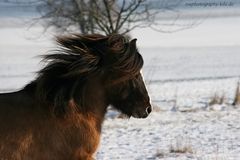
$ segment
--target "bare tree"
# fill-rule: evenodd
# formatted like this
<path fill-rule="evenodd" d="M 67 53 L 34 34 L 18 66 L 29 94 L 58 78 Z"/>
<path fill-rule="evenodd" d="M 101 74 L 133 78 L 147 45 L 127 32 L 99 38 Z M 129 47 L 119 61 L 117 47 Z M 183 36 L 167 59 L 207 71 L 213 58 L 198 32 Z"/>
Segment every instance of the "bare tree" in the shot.
<path fill-rule="evenodd" d="M 37 11 L 42 15 L 38 18 L 36 18 L 37 22 L 42 22 L 46 30 L 49 28 L 53 27 L 57 29 L 61 32 L 67 32 L 78 31 L 83 34 L 94 33 L 102 33 L 107 35 L 114 33 L 126 34 L 136 28 L 151 27 L 151 28 L 160 32 L 167 32 L 167 33 L 181 30 L 193 27 L 194 23 L 185 24 L 181 24 L 177 23 L 180 14 L 176 9 L 182 2 L 182 0 L 24 0 L 26 1 L 18 0 L 3 0 L 10 3 L 27 4 L 28 2 L 37 5 Z M 169 21 L 169 17 L 161 17 L 161 15 L 166 15 L 167 10 L 172 15 L 176 14 L 176 16 L 170 17 L 171 20 Z"/>
<path fill-rule="evenodd" d="M 124 34 L 132 30 L 137 27 L 146 27 L 153 23 L 155 16 L 157 12 L 150 9 L 150 3 L 145 0 L 41 0 L 42 4 L 38 6 L 38 11 L 42 14 L 41 19 L 45 19 L 46 28 L 53 26 L 63 31 L 70 31 L 75 29 L 79 29 L 81 33 L 103 33 L 107 34 L 116 33 L 120 33 Z"/>

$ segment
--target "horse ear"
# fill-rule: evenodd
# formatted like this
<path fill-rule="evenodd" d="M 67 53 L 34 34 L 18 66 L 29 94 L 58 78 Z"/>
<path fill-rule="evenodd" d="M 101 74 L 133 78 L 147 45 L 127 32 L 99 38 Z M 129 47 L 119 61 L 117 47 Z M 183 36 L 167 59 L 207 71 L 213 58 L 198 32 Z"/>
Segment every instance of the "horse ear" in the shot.
<path fill-rule="evenodd" d="M 126 45 L 125 44 L 127 43 L 127 39 L 123 36 L 118 34 L 114 35 L 111 35 L 108 40 L 108 44 L 111 50 L 118 52 L 122 52 L 126 49 Z"/>
<path fill-rule="evenodd" d="M 137 49 L 136 43 L 137 39 L 134 39 L 130 41 L 130 47 L 133 49 Z"/>

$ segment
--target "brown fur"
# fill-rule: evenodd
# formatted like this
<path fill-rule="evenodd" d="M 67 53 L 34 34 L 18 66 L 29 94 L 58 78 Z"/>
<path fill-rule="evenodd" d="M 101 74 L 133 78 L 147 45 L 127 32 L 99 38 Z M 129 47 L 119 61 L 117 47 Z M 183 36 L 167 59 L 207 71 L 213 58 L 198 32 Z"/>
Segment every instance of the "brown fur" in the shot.
<path fill-rule="evenodd" d="M 8 115 L 0 114 L 0 124 L 1 128 L 0 139 L 0 159 L 13 160 L 43 160 L 41 159 L 50 160 L 61 160 L 74 159 L 83 160 L 92 159 L 92 154 L 96 151 L 100 137 L 100 131 L 97 130 L 97 123 L 101 123 L 95 115 L 78 113 L 75 104 L 72 100 L 69 103 L 69 111 L 64 118 L 58 118 L 49 114 L 46 110 L 41 108 L 41 106 L 35 105 L 36 111 L 30 108 L 31 106 L 23 106 L 13 114 L 18 117 L 12 117 L 12 112 L 9 108 L 4 112 L 1 106 L 1 113 L 4 113 Z M 19 101 L 22 96 L 30 97 L 23 92 L 18 93 L 14 93 L 11 95 L 18 99 L 16 96 L 20 96 Z M 7 104 L 7 100 L 0 98 L 1 102 L 5 101 Z M 8 102 L 12 106 L 17 104 L 12 104 Z"/>
<path fill-rule="evenodd" d="M 60 46 L 57 53 L 45 56 L 45 59 L 48 63 L 39 73 L 38 77 L 18 92 L 0 94 L 0 160 L 93 160 L 92 156 L 96 151 L 100 140 L 101 126 L 108 106 L 111 105 L 126 115 L 140 118 L 144 118 L 151 112 L 148 95 L 140 74 L 143 63 L 142 57 L 138 52 L 135 45 L 136 40 L 129 42 L 122 36 L 118 35 L 107 36 L 97 35 L 75 35 L 68 37 L 61 37 L 57 40 Z"/>

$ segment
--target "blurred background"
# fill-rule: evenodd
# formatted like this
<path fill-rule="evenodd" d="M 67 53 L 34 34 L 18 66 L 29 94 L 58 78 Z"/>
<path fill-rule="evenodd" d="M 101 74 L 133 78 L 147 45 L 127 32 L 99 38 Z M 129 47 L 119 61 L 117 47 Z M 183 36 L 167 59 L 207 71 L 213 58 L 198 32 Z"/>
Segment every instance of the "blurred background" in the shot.
<path fill-rule="evenodd" d="M 146 59 L 145 68 L 149 67 L 151 71 L 148 70 L 146 74 L 147 81 L 184 79 L 188 78 L 192 79 L 197 78 L 239 76 L 239 67 L 237 57 L 228 56 L 229 60 L 235 68 L 231 69 L 224 66 L 226 59 L 218 56 L 227 52 L 227 54 L 237 54 L 239 50 L 240 40 L 239 32 L 240 20 L 240 0 L 234 0 L 227 1 L 221 0 L 203 0 L 199 1 L 191 0 L 151 0 L 147 1 L 141 0 L 134 0 L 130 1 L 120 0 L 106 0 L 102 1 L 88 0 L 25 0 L 2 0 L 0 3 L 0 59 L 2 66 L 0 72 L 0 77 L 3 77 L 0 82 L 5 84 L 0 90 L 11 90 L 21 87 L 32 77 L 33 72 L 40 68 L 36 66 L 35 56 L 45 53 L 50 47 L 54 47 L 54 36 L 71 33 L 99 33 L 103 34 L 122 33 L 134 38 L 138 38 L 138 45 Z M 171 62 L 170 66 L 173 70 L 166 69 L 164 63 L 166 63 L 162 56 L 170 55 L 183 57 L 188 53 L 194 59 L 184 60 L 190 63 L 182 63 L 181 61 L 169 59 Z M 26 64 L 11 70 L 11 64 L 17 57 L 21 58 L 25 61 L 31 59 L 32 64 Z M 203 72 L 196 68 L 208 66 L 208 63 L 215 63 L 222 68 L 211 67 Z M 196 52 L 202 52 L 201 58 L 205 61 L 200 64 L 194 61 L 202 61 L 195 58 Z M 13 77 L 18 76 L 21 80 L 16 84 L 12 84 L 10 77 Z M 10 73 L 16 69 L 20 70 L 16 73 Z M 106 8 L 110 8 L 108 13 Z M 213 59 L 209 62 L 209 57 Z M 219 73 L 219 69 L 224 70 Z M 109 20 L 108 14 L 111 16 Z M 192 65 L 200 65 L 197 67 Z"/>
<path fill-rule="evenodd" d="M 104 126 L 102 142 L 96 159 L 140 159 L 216 159 L 240 159 L 240 129 L 239 116 L 240 92 L 239 88 L 240 68 L 240 0 L 101 0 L 0 0 L 0 92 L 8 92 L 20 89 L 27 83 L 34 79 L 36 73 L 44 64 L 40 62 L 39 55 L 46 54 L 56 47 L 53 39 L 57 35 L 76 33 L 90 34 L 95 33 L 106 34 L 119 33 L 138 39 L 137 43 L 145 61 L 143 72 L 155 111 L 149 121 L 131 120 L 127 122 L 118 118 L 114 123 L 108 116 Z M 141 137 L 147 137 L 144 141 Z M 179 151 L 184 153 L 179 155 Z"/>

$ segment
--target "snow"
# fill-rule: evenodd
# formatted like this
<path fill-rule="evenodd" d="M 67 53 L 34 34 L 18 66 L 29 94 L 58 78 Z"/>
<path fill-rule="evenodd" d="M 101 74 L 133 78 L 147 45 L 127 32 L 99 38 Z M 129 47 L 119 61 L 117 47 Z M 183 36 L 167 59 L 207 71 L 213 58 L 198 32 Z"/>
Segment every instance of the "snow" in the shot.
<path fill-rule="evenodd" d="M 178 159 L 182 160 L 189 159 L 235 159 L 235 160 L 239 159 L 240 148 L 239 139 L 240 141 L 239 132 L 240 129 L 239 120 L 240 109 L 229 109 L 225 111 L 209 111 L 187 112 L 153 112 L 148 118 L 143 120 L 133 119 L 128 120 L 124 119 L 107 119 L 104 124 L 102 139 L 100 150 L 97 155 L 97 159 L 102 159 L 106 160 L 108 159 L 141 160 L 146 159 L 150 160 L 161 159 L 169 160 Z M 180 149 L 186 147 L 193 153 L 171 153 L 171 148 Z"/>
<path fill-rule="evenodd" d="M 145 60 L 145 64 L 143 71 L 146 81 L 147 87 L 150 93 L 154 110 L 147 119 L 136 119 L 132 118 L 128 119 L 120 118 L 117 112 L 110 110 L 107 115 L 103 127 L 101 142 L 98 152 L 96 154 L 96 159 L 105 160 L 155 160 L 159 159 L 170 160 L 176 159 L 181 160 L 207 160 L 211 159 L 226 160 L 236 160 L 240 159 L 240 125 L 239 121 L 240 107 L 231 105 L 233 101 L 236 88 L 240 75 L 240 44 L 239 33 L 240 21 L 239 17 L 208 19 L 197 27 L 192 29 L 170 34 L 164 34 L 152 31 L 148 29 L 143 29 L 134 31 L 133 36 L 138 38 L 139 50 L 142 53 Z M 40 34 L 41 28 L 36 27 L 32 29 L 28 30 L 24 27 L 8 26 L 3 27 L 1 23 L 0 34 L 0 92 L 7 92 L 17 90 L 33 79 L 37 70 L 42 66 L 38 55 L 45 54 L 53 48 L 52 35 L 47 34 L 39 39 L 33 39 Z M 224 96 L 224 103 L 209 106 L 210 99 L 216 94 L 220 96 Z"/>

